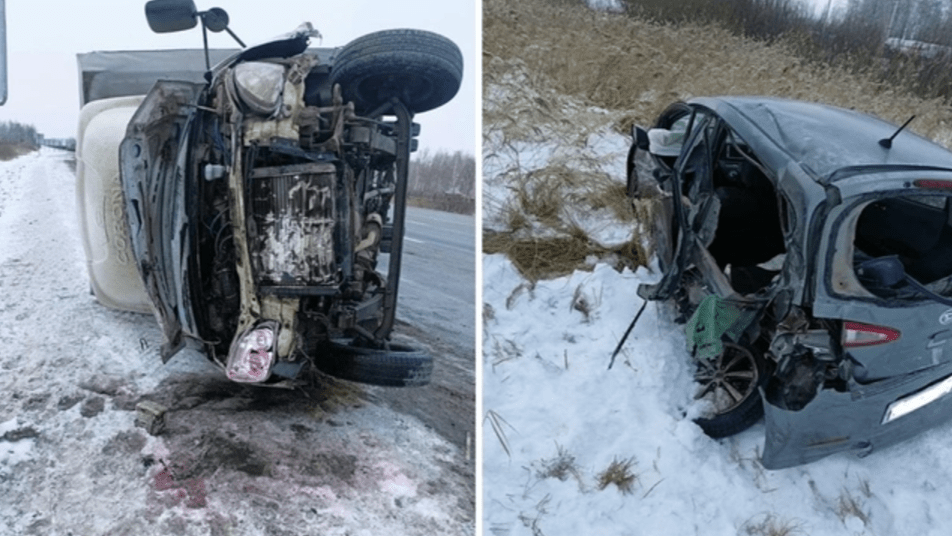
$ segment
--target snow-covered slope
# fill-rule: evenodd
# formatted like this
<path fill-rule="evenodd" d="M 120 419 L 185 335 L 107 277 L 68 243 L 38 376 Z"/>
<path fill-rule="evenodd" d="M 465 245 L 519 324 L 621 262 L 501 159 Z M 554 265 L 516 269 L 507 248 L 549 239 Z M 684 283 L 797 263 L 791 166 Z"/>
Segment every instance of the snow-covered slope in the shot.
<path fill-rule="evenodd" d="M 703 409 L 692 398 L 694 387 L 682 327 L 673 322 L 673 312 L 662 304 L 650 303 L 609 371 L 610 355 L 642 303 L 635 293 L 638 284 L 659 277 L 657 270 L 617 271 L 604 264 L 560 278 L 530 284 L 503 255 L 486 255 L 483 260 L 483 406 L 484 444 L 483 533 L 494 536 L 646 535 L 799 534 L 917 535 L 950 533 L 945 515 L 952 507 L 952 422 L 897 446 L 860 459 L 846 453 L 805 466 L 767 472 L 759 463 L 764 431 L 762 423 L 733 438 L 717 441 L 706 437 L 691 419 Z M 558 136 L 496 146 L 490 133 L 485 181 L 494 203 L 488 207 L 491 222 L 493 207 L 505 206 L 507 170 L 518 166 L 523 174 L 548 165 L 545 155 L 558 155 L 560 166 L 572 161 Z M 611 113 L 605 114 L 601 143 L 584 147 L 588 153 L 573 160 L 580 174 L 592 172 L 588 164 L 602 156 L 625 162 L 611 128 Z M 485 94 L 508 100 L 505 90 L 490 86 Z M 629 469 L 615 473 L 614 483 L 604 474 L 613 465 Z M 533 125 L 538 132 L 558 127 L 554 124 Z"/>

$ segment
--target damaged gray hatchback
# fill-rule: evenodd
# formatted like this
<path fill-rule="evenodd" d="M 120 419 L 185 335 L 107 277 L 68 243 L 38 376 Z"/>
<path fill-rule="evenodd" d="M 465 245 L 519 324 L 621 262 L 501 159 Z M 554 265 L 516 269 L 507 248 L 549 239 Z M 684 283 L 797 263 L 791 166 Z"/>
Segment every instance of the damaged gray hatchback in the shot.
<path fill-rule="evenodd" d="M 742 431 L 765 416 L 766 438 L 762 464 L 770 470 L 803 464 L 847 449 L 864 455 L 952 419 L 952 415 L 952 277 L 952 153 L 902 128 L 863 114 L 824 105 L 769 98 L 725 97 L 695 99 L 666 108 L 650 131 L 636 127 L 628 162 L 630 195 L 645 195 L 646 184 L 657 185 L 662 201 L 657 224 L 656 248 L 664 274 L 659 282 L 638 288 L 642 298 L 676 302 L 697 364 L 698 397 L 710 400 L 711 413 L 697 421 L 710 436 L 723 437 Z M 645 180 L 646 160 L 656 181 Z"/>

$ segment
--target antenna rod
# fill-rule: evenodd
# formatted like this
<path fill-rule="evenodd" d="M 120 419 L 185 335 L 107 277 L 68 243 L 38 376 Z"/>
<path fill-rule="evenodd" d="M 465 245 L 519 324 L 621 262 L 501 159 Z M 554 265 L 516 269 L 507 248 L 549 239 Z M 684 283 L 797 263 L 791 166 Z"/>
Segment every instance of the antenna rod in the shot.
<path fill-rule="evenodd" d="M 226 25 L 225 29 L 229 34 L 230 35 L 235 39 L 242 48 L 247 48 L 247 47 L 243 41 L 239 39 L 235 33 L 228 27 Z"/>
<path fill-rule="evenodd" d="M 881 146 L 887 149 L 891 148 L 893 139 L 895 139 L 898 134 L 908 126 L 911 122 L 917 116 L 913 115 L 901 126 L 899 128 L 891 137 L 880 140 L 879 143 Z"/>

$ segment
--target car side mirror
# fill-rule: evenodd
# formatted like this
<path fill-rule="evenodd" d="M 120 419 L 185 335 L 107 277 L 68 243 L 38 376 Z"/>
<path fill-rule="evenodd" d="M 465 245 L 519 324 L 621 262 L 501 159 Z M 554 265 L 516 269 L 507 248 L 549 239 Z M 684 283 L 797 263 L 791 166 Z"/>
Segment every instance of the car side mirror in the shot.
<path fill-rule="evenodd" d="M 865 261 L 858 265 L 856 269 L 857 274 L 865 284 L 880 288 L 895 288 L 899 283 L 904 282 L 922 295 L 947 306 L 952 306 L 952 299 L 938 294 L 924 286 L 914 278 L 905 273 L 904 268 L 897 255 L 891 255 Z"/>
<path fill-rule="evenodd" d="M 872 285 L 881 288 L 891 288 L 905 280 L 905 272 L 903 266 L 897 255 L 893 255 L 871 259 L 863 262 L 857 266 L 856 271 L 858 276 Z"/>
<path fill-rule="evenodd" d="M 639 150 L 648 151 L 649 147 L 649 140 L 647 130 L 641 127 L 637 126 L 632 126 L 632 134 L 633 142 Z"/>
<path fill-rule="evenodd" d="M 198 12 L 193 0 L 150 0 L 145 7 L 147 20 L 151 29 L 157 33 L 166 33 L 190 29 L 196 26 L 198 22 Z"/>

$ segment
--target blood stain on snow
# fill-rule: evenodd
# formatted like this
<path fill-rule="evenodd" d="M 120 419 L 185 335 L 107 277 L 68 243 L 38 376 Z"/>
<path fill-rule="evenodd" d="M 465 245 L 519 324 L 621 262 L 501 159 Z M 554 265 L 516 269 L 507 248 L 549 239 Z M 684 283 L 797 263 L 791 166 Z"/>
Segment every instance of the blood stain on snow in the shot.
<path fill-rule="evenodd" d="M 207 504 L 207 492 L 204 478 L 192 478 L 177 482 L 167 468 L 163 469 L 156 474 L 154 478 L 154 489 L 157 491 L 166 491 L 171 490 L 171 496 L 175 498 L 175 502 L 185 501 L 185 506 L 192 508 L 204 508 Z"/>

